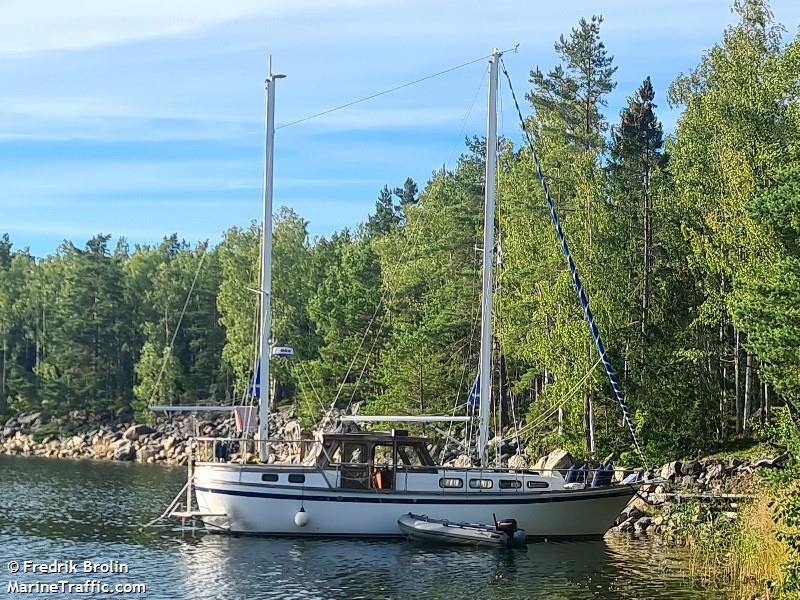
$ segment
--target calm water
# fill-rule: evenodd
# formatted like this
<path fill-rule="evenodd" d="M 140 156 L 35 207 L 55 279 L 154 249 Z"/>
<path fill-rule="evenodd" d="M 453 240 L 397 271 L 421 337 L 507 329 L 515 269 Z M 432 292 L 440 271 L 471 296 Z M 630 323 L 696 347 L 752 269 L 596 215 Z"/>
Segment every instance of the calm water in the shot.
<path fill-rule="evenodd" d="M 526 550 L 462 549 L 413 545 L 406 542 L 386 542 L 270 539 L 211 535 L 168 529 L 138 531 L 139 526 L 160 513 L 184 483 L 185 471 L 161 466 L 11 457 L 0 456 L 0 596 L 7 597 L 9 580 L 25 582 L 69 580 L 78 583 L 90 578 L 113 585 L 128 582 L 147 584 L 147 594 L 122 596 L 153 598 L 366 598 L 478 598 L 501 599 L 524 598 L 726 598 L 725 591 L 708 589 L 688 579 L 681 555 L 645 541 L 610 534 L 601 542 L 531 544 Z M 128 565 L 129 574 L 9 574 L 7 565 L 11 560 L 48 562 L 68 560 L 102 562 L 117 560 Z"/>

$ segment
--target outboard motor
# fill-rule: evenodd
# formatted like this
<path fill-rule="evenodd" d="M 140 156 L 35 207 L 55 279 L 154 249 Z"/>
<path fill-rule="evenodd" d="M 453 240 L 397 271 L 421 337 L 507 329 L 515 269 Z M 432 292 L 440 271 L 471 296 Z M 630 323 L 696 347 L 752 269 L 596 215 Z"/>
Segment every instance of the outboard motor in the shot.
<path fill-rule="evenodd" d="M 495 520 L 495 526 L 497 531 L 500 532 L 506 546 L 509 547 L 515 547 L 524 546 L 527 542 L 527 536 L 524 530 L 519 528 L 518 528 L 516 519 L 503 519 L 499 521 Z"/>

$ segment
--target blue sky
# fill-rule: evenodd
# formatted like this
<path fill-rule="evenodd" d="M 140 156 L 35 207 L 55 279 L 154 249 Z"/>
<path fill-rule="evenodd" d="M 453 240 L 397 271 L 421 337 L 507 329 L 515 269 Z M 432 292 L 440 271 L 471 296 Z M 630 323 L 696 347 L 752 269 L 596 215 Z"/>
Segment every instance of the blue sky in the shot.
<path fill-rule="evenodd" d="M 340 0 L 336 2 L 280 1 L 137 0 L 50 2 L 39 0 L 3 0 L 0 41 L 0 232 L 8 232 L 17 247 L 28 246 L 35 255 L 49 254 L 66 238 L 81 244 L 97 232 L 127 237 L 132 243 L 151 243 L 174 231 L 188 241 L 217 240 L 224 229 L 259 217 L 263 121 L 263 80 L 268 52 L 272 53 L 276 71 L 289 75 L 279 83 L 276 118 L 279 125 L 488 54 L 492 47 L 521 47 L 504 58 L 519 94 L 528 89 L 528 72 L 533 68 L 550 69 L 556 61 L 552 43 L 585 15 L 604 14 L 602 36 L 618 67 L 616 87 L 606 112 L 613 123 L 626 99 L 647 74 L 653 79 L 665 128 L 673 129 L 677 114 L 666 106 L 665 90 L 676 73 L 690 69 L 733 20 L 727 0 L 644 2 L 616 0 L 599 3 L 565 0 L 556 3 L 405 0 L 379 2 Z M 449 74 L 357 106 L 280 130 L 276 137 L 275 204 L 290 206 L 309 221 L 313 235 L 326 235 L 366 219 L 383 184 L 400 185 L 409 175 L 423 185 L 433 170 L 456 161 L 466 135 L 482 134 L 485 127 L 485 64 L 481 62 Z M 800 16 L 800 5 L 790 0 L 773 1 L 775 16 L 794 35 Z M 500 132 L 518 140 L 515 118 L 508 94 L 504 92 Z"/>

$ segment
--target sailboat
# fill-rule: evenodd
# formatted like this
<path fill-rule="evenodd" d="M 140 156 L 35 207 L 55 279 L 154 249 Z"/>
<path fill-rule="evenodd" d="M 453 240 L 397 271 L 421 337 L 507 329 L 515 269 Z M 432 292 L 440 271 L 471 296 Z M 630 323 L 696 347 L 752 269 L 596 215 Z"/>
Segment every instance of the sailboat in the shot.
<path fill-rule="evenodd" d="M 429 440 L 397 428 L 388 432 L 326 433 L 315 440 L 276 440 L 269 430 L 269 385 L 260 385 L 257 433 L 251 441 L 257 461 L 246 459 L 242 440 L 237 458 L 231 460 L 226 440 L 197 439 L 197 444 L 213 444 L 215 450 L 199 460 L 190 461 L 186 493 L 186 510 L 173 510 L 173 517 L 200 519 L 209 530 L 239 534 L 310 536 L 399 537 L 403 535 L 397 520 L 408 513 L 424 514 L 429 519 L 445 519 L 451 522 L 491 523 L 495 515 L 515 520 L 530 538 L 590 538 L 603 536 L 637 490 L 629 483 L 612 484 L 609 476 L 584 485 L 569 484 L 561 471 L 493 468 L 489 462 L 489 423 L 491 396 L 492 293 L 497 143 L 497 97 L 500 50 L 492 52 L 488 68 L 489 81 L 486 156 L 480 370 L 476 383 L 479 411 L 478 466 L 460 468 L 438 464 L 428 451 Z M 260 334 L 259 381 L 269 383 L 272 210 L 275 86 L 282 75 L 272 74 L 271 63 L 266 81 L 266 108 Z M 300 443 L 310 446 L 305 464 L 280 464 L 270 461 L 271 449 L 282 443 Z M 376 416 L 375 422 L 467 421 L 469 417 L 419 416 Z"/>

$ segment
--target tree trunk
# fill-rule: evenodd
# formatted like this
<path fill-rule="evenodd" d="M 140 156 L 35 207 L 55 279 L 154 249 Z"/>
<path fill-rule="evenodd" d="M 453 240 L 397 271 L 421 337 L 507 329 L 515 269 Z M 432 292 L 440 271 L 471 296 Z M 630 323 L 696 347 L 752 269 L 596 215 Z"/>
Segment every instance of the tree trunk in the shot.
<path fill-rule="evenodd" d="M 3 346 L 2 363 L 2 367 L 0 381 L 0 396 L 5 397 L 6 387 L 6 363 L 7 347 L 7 343 L 5 340 Z"/>
<path fill-rule="evenodd" d="M 649 173 L 646 166 L 645 168 L 643 186 L 643 265 L 644 269 L 643 276 L 643 286 L 641 302 L 642 313 L 641 316 L 641 325 L 642 345 L 644 345 L 644 339 L 646 335 L 649 317 L 650 301 L 650 281 L 651 259 L 652 234 L 651 221 L 651 203 L 649 191 Z"/>
<path fill-rule="evenodd" d="M 418 364 L 419 364 L 418 376 L 419 392 L 420 414 L 424 414 L 425 409 L 424 402 L 424 384 L 423 365 L 421 360 Z M 422 424 L 423 433 L 427 435 L 427 429 L 425 423 Z M 482 398 L 481 401 L 485 401 Z"/>
<path fill-rule="evenodd" d="M 512 414 L 511 406 L 510 381 L 507 370 L 507 362 L 503 353 L 499 354 L 499 380 L 500 402 L 501 411 L 500 414 L 500 425 L 501 429 L 509 423 L 509 419 Z"/>
<path fill-rule="evenodd" d="M 741 400 L 741 396 L 739 392 L 740 386 L 740 362 L 739 358 L 740 350 L 740 334 L 738 329 L 735 334 L 735 344 L 733 357 L 734 365 L 735 409 L 736 434 L 742 433 L 742 415 L 743 409 Z"/>
<path fill-rule="evenodd" d="M 725 441 L 727 434 L 727 419 L 728 413 L 727 402 L 727 366 L 724 357 L 724 352 L 719 352 L 719 366 L 721 375 L 720 388 L 719 423 L 720 441 Z M 719 334 L 720 347 L 724 348 L 725 335 L 724 318 L 720 317 Z"/>
<path fill-rule="evenodd" d="M 746 434 L 750 432 L 749 423 L 751 390 L 752 368 L 752 357 L 751 353 L 746 351 L 746 358 L 745 379 L 743 397 L 743 432 Z"/>
<path fill-rule="evenodd" d="M 584 398 L 584 421 L 586 436 L 586 451 L 593 457 L 595 450 L 595 430 L 593 404 L 593 396 L 591 392 L 587 392 Z"/>

